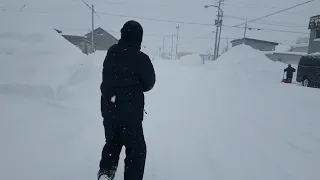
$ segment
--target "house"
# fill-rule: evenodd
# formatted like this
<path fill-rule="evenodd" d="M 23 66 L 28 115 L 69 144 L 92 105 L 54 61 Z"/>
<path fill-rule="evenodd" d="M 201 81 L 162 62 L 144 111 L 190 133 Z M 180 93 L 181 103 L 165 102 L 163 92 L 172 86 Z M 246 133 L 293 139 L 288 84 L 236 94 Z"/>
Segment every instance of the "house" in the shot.
<path fill-rule="evenodd" d="M 61 30 L 55 29 L 54 30 L 60 34 L 67 40 L 71 43 L 76 46 L 85 54 L 90 54 L 97 50 L 107 51 L 111 46 L 119 42 L 118 41 L 118 40 L 106 31 L 100 27 L 96 29 L 93 32 L 94 50 L 92 47 L 92 31 L 89 33 L 83 35 L 81 34 L 76 35 L 73 33 L 68 34 L 64 34 Z"/>
<path fill-rule="evenodd" d="M 280 44 L 278 43 L 272 42 L 261 40 L 249 38 L 243 38 L 239 39 L 236 39 L 231 41 L 232 45 L 232 47 L 234 47 L 241 44 L 245 44 L 250 46 L 255 49 L 262 51 L 274 51 L 276 46 Z"/>
<path fill-rule="evenodd" d="M 57 33 L 61 34 L 63 32 L 61 30 L 55 29 L 54 29 Z"/>
<path fill-rule="evenodd" d="M 298 65 L 300 60 L 302 56 L 306 56 L 308 54 L 305 52 L 283 52 L 269 51 L 270 52 L 266 52 L 265 56 L 266 55 L 269 59 L 273 61 L 277 61 L 282 62 L 286 64 L 293 64 Z"/>
<path fill-rule="evenodd" d="M 92 47 L 92 43 L 91 42 L 87 40 L 87 38 L 83 36 L 71 35 L 62 35 L 63 37 L 71 43 L 76 46 L 85 54 L 91 54 L 93 51 L 91 47 Z"/>
<path fill-rule="evenodd" d="M 320 52 L 320 15 L 310 17 L 309 28 L 307 28 L 311 30 L 309 41 L 309 45 L 308 52 L 309 54 L 313 53 Z"/>
<path fill-rule="evenodd" d="M 299 52 L 308 53 L 309 43 L 309 37 L 305 37 L 303 38 L 299 38 L 296 40 L 296 44 L 291 46 L 290 50 L 288 51 L 293 52 Z"/>
<path fill-rule="evenodd" d="M 286 64 L 293 64 L 298 65 L 300 60 L 302 56 L 304 56 L 308 54 L 309 41 L 309 37 L 302 37 L 304 38 L 299 38 L 297 39 L 295 44 L 290 47 L 290 49 L 275 51 L 273 51 L 265 52 L 266 56 L 273 61 L 277 61 L 282 62 Z"/>
<path fill-rule="evenodd" d="M 113 45 L 118 43 L 118 39 L 117 39 L 106 31 L 100 27 L 93 31 L 93 36 L 94 46 L 95 50 L 99 50 L 106 51 Z M 92 32 L 89 33 L 84 36 L 86 37 L 88 41 L 92 41 Z"/>

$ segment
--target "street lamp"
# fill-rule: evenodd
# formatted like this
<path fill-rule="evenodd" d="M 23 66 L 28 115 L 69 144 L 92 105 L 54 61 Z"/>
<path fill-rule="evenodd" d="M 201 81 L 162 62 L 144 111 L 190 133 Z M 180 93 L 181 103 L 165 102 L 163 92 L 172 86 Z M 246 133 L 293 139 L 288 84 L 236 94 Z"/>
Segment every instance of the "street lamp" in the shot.
<path fill-rule="evenodd" d="M 213 5 L 205 5 L 204 8 L 214 7 L 218 8 L 221 12 L 221 13 L 223 17 L 223 11 L 219 6 Z"/>
<path fill-rule="evenodd" d="M 218 16 L 218 22 L 215 23 L 217 27 L 216 30 L 215 48 L 214 53 L 214 58 L 215 60 L 218 56 L 219 52 L 220 41 L 221 37 L 222 25 L 223 11 L 219 6 L 213 5 L 205 5 L 204 8 L 214 7 L 218 8 L 221 13 L 221 19 L 220 21 L 220 16 Z M 220 26 L 219 36 L 219 40 L 218 37 L 218 33 L 217 33 L 219 28 Z M 218 39 L 218 43 L 217 41 Z"/>

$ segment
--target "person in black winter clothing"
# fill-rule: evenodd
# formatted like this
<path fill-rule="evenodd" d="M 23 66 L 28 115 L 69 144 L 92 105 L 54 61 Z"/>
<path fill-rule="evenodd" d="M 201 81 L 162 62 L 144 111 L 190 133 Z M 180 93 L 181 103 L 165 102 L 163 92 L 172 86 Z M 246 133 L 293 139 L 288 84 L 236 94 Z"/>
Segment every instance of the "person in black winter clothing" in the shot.
<path fill-rule="evenodd" d="M 126 152 L 124 180 L 143 180 L 146 156 L 146 146 L 142 124 L 144 113 L 144 107 L 145 103 L 144 96 L 144 92 L 150 91 L 155 85 L 155 71 L 149 56 L 140 51 L 143 35 L 143 28 L 137 21 L 127 21 L 121 30 L 121 38 L 118 43 L 110 47 L 103 64 L 102 81 L 100 88 L 101 90 L 101 110 L 105 132 L 106 143 L 102 151 L 102 157 L 100 163 L 100 168 L 98 174 L 98 179 L 103 179 L 112 180 L 115 176 L 118 165 L 119 157 L 122 147 L 125 146 Z"/>
<path fill-rule="evenodd" d="M 296 68 L 291 67 L 291 65 L 290 63 L 286 69 L 284 69 L 284 72 L 286 72 L 286 83 L 291 83 L 292 82 L 293 74 L 296 70 L 294 69 Z"/>

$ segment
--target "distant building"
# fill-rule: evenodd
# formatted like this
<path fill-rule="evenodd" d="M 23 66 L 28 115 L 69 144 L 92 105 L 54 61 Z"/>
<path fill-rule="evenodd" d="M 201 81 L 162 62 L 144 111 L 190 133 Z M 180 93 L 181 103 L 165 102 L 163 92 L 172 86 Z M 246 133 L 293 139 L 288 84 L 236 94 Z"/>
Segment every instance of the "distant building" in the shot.
<path fill-rule="evenodd" d="M 99 50 L 106 51 L 113 45 L 118 43 L 118 39 L 117 39 L 106 31 L 100 27 L 96 29 L 93 32 L 94 46 L 95 50 Z M 91 42 L 92 40 L 92 32 L 89 33 L 84 36 L 87 38 L 87 40 Z"/>
<path fill-rule="evenodd" d="M 297 39 L 295 44 L 290 47 L 291 48 L 287 50 L 273 51 L 266 52 L 266 56 L 273 61 L 277 61 L 282 62 L 288 64 L 293 64 L 298 65 L 299 62 L 302 56 L 304 56 L 308 54 L 309 38 L 310 37 L 302 37 L 304 38 L 299 38 Z"/>
<path fill-rule="evenodd" d="M 87 40 L 87 38 L 83 36 L 69 35 L 62 35 L 63 37 L 71 43 L 76 46 L 85 54 L 91 54 L 93 51 L 91 47 L 92 46 L 91 42 Z"/>
<path fill-rule="evenodd" d="M 62 31 L 57 29 L 53 29 L 60 34 L 62 33 Z"/>
<path fill-rule="evenodd" d="M 266 52 L 266 54 L 265 54 L 269 59 L 273 61 L 277 61 L 282 62 L 288 64 L 293 64 L 298 65 L 299 62 L 302 56 L 306 56 L 308 54 L 304 52 L 281 52 L 269 51 L 271 52 Z"/>
<path fill-rule="evenodd" d="M 276 46 L 280 44 L 278 43 L 272 42 L 261 40 L 249 38 L 243 38 L 241 39 L 236 39 L 232 41 L 231 40 L 232 46 L 233 47 L 234 47 L 241 44 L 245 44 L 250 46 L 255 49 L 262 51 L 274 51 Z"/>
<path fill-rule="evenodd" d="M 54 29 L 54 30 L 58 32 L 60 34 L 67 40 L 71 43 L 76 46 L 85 54 L 90 54 L 97 50 L 103 51 L 107 51 L 111 46 L 119 42 L 118 41 L 118 40 L 106 31 L 100 27 L 93 31 L 94 49 L 92 47 L 92 32 L 88 33 L 84 35 L 77 35 L 63 34 L 62 30 Z"/>
<path fill-rule="evenodd" d="M 313 53 L 320 52 L 320 15 L 316 16 L 310 17 L 309 28 L 311 31 L 309 41 L 309 45 L 308 52 L 309 54 Z"/>
<path fill-rule="evenodd" d="M 305 38 L 300 38 L 296 40 L 296 44 L 291 46 L 290 50 L 288 51 L 291 52 L 297 52 L 308 53 L 309 43 L 309 37 L 303 37 Z"/>

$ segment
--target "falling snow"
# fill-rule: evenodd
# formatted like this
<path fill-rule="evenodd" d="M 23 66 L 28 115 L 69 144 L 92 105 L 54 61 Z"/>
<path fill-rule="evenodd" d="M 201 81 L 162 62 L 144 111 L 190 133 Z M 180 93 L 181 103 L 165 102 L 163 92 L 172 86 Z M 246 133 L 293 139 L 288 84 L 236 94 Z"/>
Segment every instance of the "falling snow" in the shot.
<path fill-rule="evenodd" d="M 114 103 L 116 102 L 116 96 L 112 96 L 111 98 L 111 102 Z"/>
<path fill-rule="evenodd" d="M 202 64 L 199 55 L 186 56 L 176 61 L 168 61 L 153 57 L 157 76 L 156 88 L 146 94 L 145 104 L 148 112 L 143 121 L 144 130 L 148 151 L 144 179 L 161 180 L 188 180 L 201 179 L 208 180 L 215 179 L 232 180 L 236 179 L 255 180 L 316 180 L 320 179 L 320 127 L 318 111 L 320 104 L 319 89 L 301 87 L 295 83 L 285 84 L 280 83 L 285 65 L 271 62 L 260 52 L 246 46 L 239 46 L 229 50 L 216 61 Z M 52 180 L 63 179 L 82 180 L 95 179 L 102 148 L 105 142 L 105 137 L 100 109 L 100 90 L 102 63 L 106 53 L 97 52 L 89 56 L 83 55 L 77 47 L 73 46 L 46 24 L 52 20 L 33 13 L 11 12 L 0 14 L 1 33 L 11 32 L 12 37 L 0 38 L 0 107 L 1 111 L 0 140 L 0 175 L 1 179 L 20 180 L 21 178 L 33 180 Z M 115 180 L 123 180 L 124 162 L 124 152 L 122 152 Z M 158 28 L 164 25 L 159 23 L 153 30 L 162 31 L 168 27 Z M 202 42 L 190 45 L 191 50 L 198 48 Z M 39 38 L 29 38 L 33 33 Z M 145 23 L 151 27 L 156 24 Z M 193 28 L 185 30 L 195 32 Z M 189 13 L 193 16 L 199 13 Z M 212 14 L 206 20 L 212 19 Z"/>

